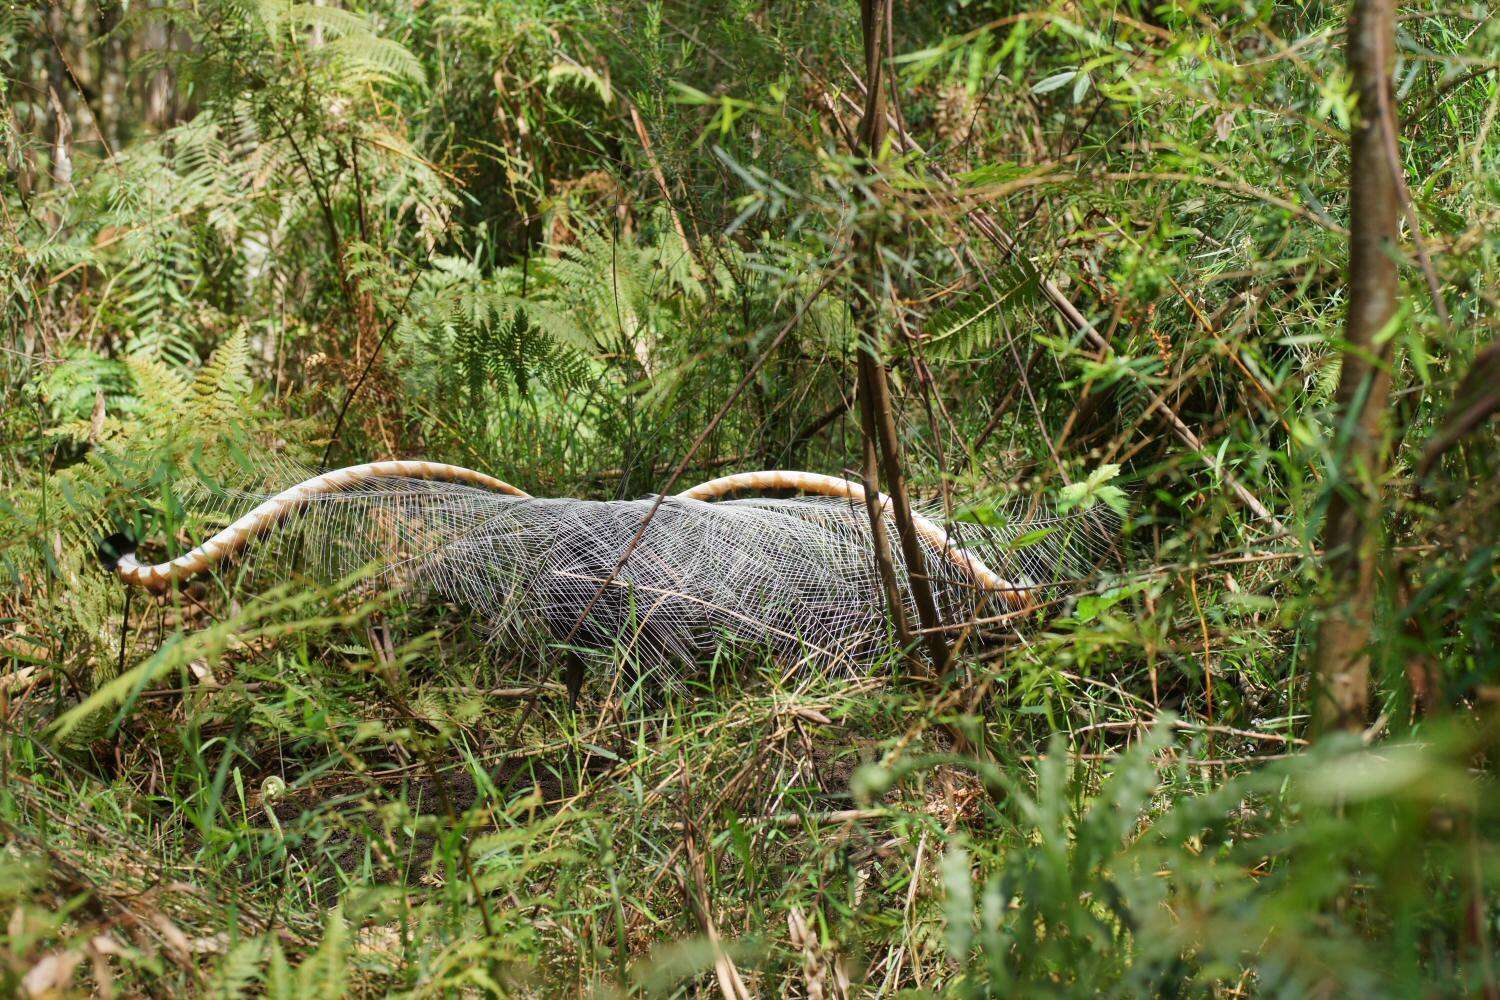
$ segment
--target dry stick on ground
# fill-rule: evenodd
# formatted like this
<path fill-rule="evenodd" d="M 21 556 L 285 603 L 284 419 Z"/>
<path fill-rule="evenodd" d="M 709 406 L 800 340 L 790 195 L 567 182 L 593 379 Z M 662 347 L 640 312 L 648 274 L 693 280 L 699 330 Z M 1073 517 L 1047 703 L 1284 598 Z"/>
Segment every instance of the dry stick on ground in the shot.
<path fill-rule="evenodd" d="M 914 604 L 923 630 L 934 630 L 941 625 L 908 497 L 888 378 L 881 358 L 882 332 L 879 321 L 880 285 L 878 235 L 862 230 L 855 235 L 856 261 L 864 267 L 865 296 L 857 304 L 857 320 L 863 328 L 857 363 L 858 391 L 866 439 L 873 442 L 878 455 L 880 474 L 889 495 Z M 887 118 L 881 79 L 885 62 L 883 35 L 890 20 L 890 0 L 860 0 L 866 62 L 866 100 L 858 133 L 859 147 L 856 151 L 872 167 L 885 139 Z M 923 640 L 934 672 L 941 674 L 947 669 L 948 648 L 941 631 L 924 631 Z M 881 577 L 894 576 L 889 550 L 876 544 L 876 556 L 881 562 Z M 872 531 L 879 531 L 878 501 L 871 511 Z M 900 605 L 892 601 L 891 616 L 899 621 Z M 871 172 L 871 194 L 877 198 L 878 182 Z"/>
<path fill-rule="evenodd" d="M 107 926 L 122 926 L 142 951 L 163 953 L 200 985 L 204 985 L 205 975 L 180 943 L 186 939 L 171 920 L 144 900 L 144 893 L 120 894 L 113 885 L 98 881 L 63 855 L 44 839 L 40 839 L 0 818 L 0 833 L 8 842 L 28 844 L 32 850 L 45 857 L 56 878 L 64 888 L 81 897 L 80 912 L 89 912 Z"/>
<path fill-rule="evenodd" d="M 1394 45 L 1392 0 L 1354 0 L 1348 28 L 1348 63 L 1358 102 L 1358 116 L 1350 135 L 1350 170 L 1349 307 L 1340 377 L 1335 398 L 1338 418 L 1334 448 L 1342 456 L 1336 474 L 1329 479 L 1331 492 L 1325 529 L 1326 565 L 1331 579 L 1332 601 L 1319 630 L 1315 664 L 1315 726 L 1321 731 L 1362 729 L 1369 704 L 1369 652 L 1377 593 L 1376 575 L 1381 516 L 1379 483 L 1386 465 L 1386 412 L 1390 401 L 1392 339 L 1380 337 L 1395 316 L 1397 301 L 1398 188 L 1386 152 L 1378 111 Z"/>
<path fill-rule="evenodd" d="M 716 924 L 712 917 L 705 885 L 706 879 L 702 859 L 693 845 L 693 838 L 690 832 L 686 837 L 688 863 L 680 874 L 682 889 L 690 904 L 707 939 L 713 947 L 715 976 L 721 993 L 725 1000 L 749 1000 L 751 995 L 728 952 L 724 950 Z"/>
<path fill-rule="evenodd" d="M 1163 720 L 1158 716 L 1125 720 L 1101 722 L 1086 725 L 1072 731 L 1073 736 L 1094 732 L 1144 730 L 1167 722 L 1173 730 L 1192 733 L 1202 732 L 1215 733 L 1257 741 L 1270 742 L 1286 745 L 1307 746 L 1307 740 L 1277 734 L 1218 725 L 1195 723 L 1180 719 Z"/>
<path fill-rule="evenodd" d="M 806 813 L 784 812 L 745 821 L 745 825 L 752 828 L 794 828 L 810 823 L 833 825 L 885 819 L 892 815 L 891 809 L 883 807 L 873 808 L 858 808 Z M 676 831 L 683 831 L 689 829 L 690 824 L 682 820 L 667 824 L 667 828 Z"/>
<path fill-rule="evenodd" d="M 846 1000 L 852 989 L 841 957 L 824 949 L 817 934 L 811 929 L 800 908 L 793 906 L 787 913 L 790 945 L 802 955 L 801 971 L 808 1000 Z"/>

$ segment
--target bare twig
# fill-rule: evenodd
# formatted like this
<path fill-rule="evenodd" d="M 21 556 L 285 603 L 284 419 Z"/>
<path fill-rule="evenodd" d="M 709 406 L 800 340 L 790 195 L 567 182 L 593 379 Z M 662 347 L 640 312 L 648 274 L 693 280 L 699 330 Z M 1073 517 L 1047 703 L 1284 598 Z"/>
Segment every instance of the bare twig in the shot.
<path fill-rule="evenodd" d="M 633 102 L 626 101 L 625 103 L 635 131 L 648 162 L 650 170 L 666 205 L 674 230 L 682 241 L 685 251 L 689 254 L 695 268 L 701 273 L 706 273 L 706 269 L 696 255 L 694 242 L 690 240 L 671 196 L 664 173 L 655 152 L 643 120 Z"/>
<path fill-rule="evenodd" d="M 1385 154 L 1411 233 L 1414 249 L 1427 284 L 1435 312 L 1446 327 L 1450 322 L 1440 283 L 1423 239 L 1414 201 L 1407 183 L 1399 149 L 1399 134 L 1394 107 L 1391 78 L 1388 74 L 1380 80 L 1377 91 L 1380 126 Z"/>
<path fill-rule="evenodd" d="M 689 828 L 684 841 L 686 864 L 678 869 L 682 888 L 704 934 L 713 947 L 716 980 L 724 1000 L 750 1000 L 751 996 L 732 959 L 723 947 L 720 933 L 712 915 L 706 887 L 707 880 L 702 858 L 697 848 L 693 832 Z"/>
<path fill-rule="evenodd" d="M 1489 344 L 1477 354 L 1469 371 L 1462 380 L 1436 434 L 1432 437 L 1424 448 L 1416 472 L 1416 478 L 1421 481 L 1426 479 L 1437 460 L 1460 440 L 1500 410 L 1500 342 Z"/>
<path fill-rule="evenodd" d="M 882 332 L 877 318 L 880 303 L 878 238 L 872 233 L 862 231 L 856 235 L 857 257 L 865 262 L 865 296 L 858 309 L 864 329 L 857 360 L 858 393 L 865 434 L 878 456 L 879 472 L 890 500 L 904 560 L 908 582 L 933 670 L 941 675 L 947 668 L 948 646 L 939 628 L 941 623 L 911 511 L 887 373 L 881 359 Z M 890 0 L 862 0 L 861 9 L 866 61 L 866 100 L 858 133 L 858 152 L 871 163 L 885 142 L 887 119 L 881 79 L 885 63 L 883 36 L 890 19 Z M 892 619 L 900 622 L 899 594 L 890 593 L 895 574 L 888 552 L 877 544 L 876 553 L 881 563 L 881 575 L 886 581 Z M 878 499 L 871 508 L 872 532 L 880 532 Z"/>

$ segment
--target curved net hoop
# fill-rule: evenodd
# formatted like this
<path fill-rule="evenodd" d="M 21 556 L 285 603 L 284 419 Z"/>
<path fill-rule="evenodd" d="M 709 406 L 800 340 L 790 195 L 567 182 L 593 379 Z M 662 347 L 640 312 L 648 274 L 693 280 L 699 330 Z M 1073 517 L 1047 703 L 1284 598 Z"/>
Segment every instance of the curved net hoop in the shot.
<path fill-rule="evenodd" d="M 858 667 L 890 649 L 891 636 L 866 507 L 831 497 L 755 498 L 708 502 L 680 497 L 611 501 L 517 497 L 462 483 L 386 477 L 298 500 L 296 511 L 246 547 L 241 561 L 253 572 L 283 576 L 297 568 L 337 579 L 373 565 L 381 586 L 434 593 L 480 612 L 495 631 L 538 649 L 563 643 L 586 653 L 628 655 L 649 666 L 702 659 L 726 643 L 767 649 L 781 659 Z M 1059 518 L 1034 511 L 1004 518 L 1002 528 L 963 524 L 963 544 L 996 570 L 1037 596 L 1051 586 L 1089 573 L 1110 546 L 1114 524 L 1097 513 Z M 932 543 L 923 541 L 924 558 L 942 620 L 954 626 L 1007 607 Z M 185 496 L 190 506 L 230 518 L 266 498 L 259 494 L 198 489 Z M 898 584 L 911 621 L 916 620 L 906 564 L 892 545 Z M 620 562 L 649 514 L 646 529 L 627 560 Z M 896 527 L 887 516 L 886 532 L 894 539 Z"/>

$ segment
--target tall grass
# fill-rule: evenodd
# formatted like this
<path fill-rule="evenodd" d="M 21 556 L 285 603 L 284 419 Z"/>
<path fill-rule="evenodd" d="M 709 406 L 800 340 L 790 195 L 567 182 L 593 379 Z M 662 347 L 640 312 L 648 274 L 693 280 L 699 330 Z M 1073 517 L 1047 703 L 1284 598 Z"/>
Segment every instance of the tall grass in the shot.
<path fill-rule="evenodd" d="M 11 11 L 0 24 L 5 69 L 0 470 L 0 992 L 27 995 L 923 995 L 1497 995 L 1496 526 L 1494 424 L 1480 423 L 1418 471 L 1425 450 L 1483 398 L 1497 306 L 1495 19 L 1472 5 L 1426 2 L 1400 10 L 1396 74 L 1401 156 L 1446 322 L 1405 230 L 1374 653 L 1374 715 L 1365 734 L 1309 743 L 1309 649 L 1324 600 L 1322 526 L 1336 454 L 1350 104 L 1337 5 L 1191 4 L 918 5 L 896 21 L 893 138 L 874 184 L 848 140 L 861 108 L 858 10 L 844 4 L 372 3 L 177 10 Z M 481 467 L 542 496 L 637 497 L 658 490 L 753 366 L 762 365 L 687 463 L 690 474 L 778 466 L 857 476 L 864 461 L 852 376 L 860 329 L 873 312 L 887 334 L 901 442 L 916 497 L 964 526 L 1027 500 L 1125 510 L 1116 553 L 1063 597 L 974 634 L 941 680 L 917 676 L 900 650 L 856 673 L 796 666 L 731 647 L 666 679 L 616 659 L 591 671 L 575 706 L 562 683 L 567 656 L 514 650 L 466 609 L 303 572 L 224 573 L 159 598 L 125 593 L 96 563 L 96 541 L 125 527 L 157 555 L 176 554 L 216 526 L 178 488 L 198 475 L 235 487 L 268 462 L 338 463 L 411 455 Z M 875 264 L 849 257 L 855 232 L 883 233 Z M 69 179 L 55 171 L 60 121 L 71 127 Z M 1047 284 L 1088 318 L 1070 326 Z"/>

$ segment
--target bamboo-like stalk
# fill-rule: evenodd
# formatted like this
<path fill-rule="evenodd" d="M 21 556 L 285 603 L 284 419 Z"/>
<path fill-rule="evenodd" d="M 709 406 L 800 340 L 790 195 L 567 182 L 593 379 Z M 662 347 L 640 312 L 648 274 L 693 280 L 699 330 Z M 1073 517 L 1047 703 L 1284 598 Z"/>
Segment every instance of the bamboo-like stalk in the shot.
<path fill-rule="evenodd" d="M 1314 720 L 1319 731 L 1362 729 L 1369 706 L 1370 649 L 1377 601 L 1381 511 L 1380 488 L 1388 457 L 1389 366 L 1394 340 L 1383 335 L 1396 312 L 1398 295 L 1398 190 L 1381 130 L 1394 122 L 1379 115 L 1382 90 L 1388 85 L 1394 41 L 1394 12 L 1390 0 L 1358 0 L 1351 6 L 1348 33 L 1348 63 L 1358 102 L 1358 119 L 1350 133 L 1350 221 L 1346 342 L 1336 397 L 1339 413 L 1337 445 L 1340 457 L 1326 515 L 1325 538 L 1332 599 L 1319 629 L 1315 666 Z"/>
<path fill-rule="evenodd" d="M 883 329 L 880 320 L 880 304 L 886 294 L 879 279 L 879 220 L 855 233 L 856 260 L 863 264 L 864 299 L 856 301 L 855 315 L 862 334 L 857 359 L 857 390 L 864 433 L 877 455 L 879 476 L 891 496 L 893 519 L 908 574 L 909 587 L 933 672 L 941 673 L 947 670 L 948 648 L 919 540 L 919 534 L 907 496 L 904 471 L 888 379 L 882 356 Z M 882 188 L 873 169 L 886 137 L 886 114 L 884 88 L 885 48 L 892 25 L 891 0 L 861 0 L 861 19 L 866 61 L 866 100 L 858 132 L 858 152 L 872 169 L 870 195 L 878 200 Z M 892 578 L 892 555 L 876 521 L 872 504 L 872 528 L 883 579 Z M 892 599 L 890 613 L 900 623 L 901 609 Z"/>

